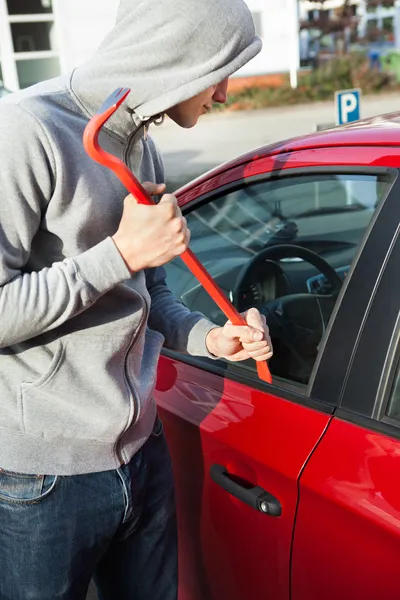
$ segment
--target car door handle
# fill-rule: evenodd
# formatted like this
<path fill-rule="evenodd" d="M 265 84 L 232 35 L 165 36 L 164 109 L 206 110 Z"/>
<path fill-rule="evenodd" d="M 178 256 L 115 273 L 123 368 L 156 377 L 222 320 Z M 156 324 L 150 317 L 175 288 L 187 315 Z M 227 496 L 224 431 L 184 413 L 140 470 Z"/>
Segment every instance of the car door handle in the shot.
<path fill-rule="evenodd" d="M 213 464 L 210 469 L 210 475 L 213 481 L 229 493 L 259 511 L 265 514 L 276 517 L 280 516 L 282 512 L 282 508 L 279 500 L 259 486 L 249 487 L 234 480 L 234 476 L 230 475 L 226 467 L 218 464 Z"/>

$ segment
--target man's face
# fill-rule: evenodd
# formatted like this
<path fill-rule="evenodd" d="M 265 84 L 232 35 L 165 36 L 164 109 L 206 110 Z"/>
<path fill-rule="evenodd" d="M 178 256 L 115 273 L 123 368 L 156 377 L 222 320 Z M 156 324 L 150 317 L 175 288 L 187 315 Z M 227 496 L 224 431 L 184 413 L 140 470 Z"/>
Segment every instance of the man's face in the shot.
<path fill-rule="evenodd" d="M 195 96 L 194 97 L 180 103 L 166 111 L 166 114 L 181 127 L 188 128 L 195 126 L 200 116 L 210 111 L 214 102 L 224 104 L 227 99 L 227 93 L 228 79 L 226 79 L 219 84 L 209 88 Z"/>

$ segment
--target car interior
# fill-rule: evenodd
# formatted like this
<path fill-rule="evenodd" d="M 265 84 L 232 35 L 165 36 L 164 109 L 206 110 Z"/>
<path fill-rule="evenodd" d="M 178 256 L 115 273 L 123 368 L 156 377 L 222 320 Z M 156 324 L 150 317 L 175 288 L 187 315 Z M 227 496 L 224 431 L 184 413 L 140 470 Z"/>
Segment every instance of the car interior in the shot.
<path fill-rule="evenodd" d="M 211 199 L 192 202 L 185 213 L 191 233 L 191 248 L 238 310 L 243 312 L 254 306 L 267 318 L 274 347 L 274 355 L 269 364 L 273 375 L 289 382 L 307 384 L 339 292 L 378 205 L 387 196 L 391 183 L 388 176 L 356 173 L 337 173 L 296 175 L 245 183 L 226 193 L 217 194 Z M 166 266 L 168 285 L 181 301 L 193 311 L 199 311 L 218 325 L 224 325 L 226 318 L 179 258 Z M 256 372 L 254 361 L 245 361 L 240 367 Z"/>

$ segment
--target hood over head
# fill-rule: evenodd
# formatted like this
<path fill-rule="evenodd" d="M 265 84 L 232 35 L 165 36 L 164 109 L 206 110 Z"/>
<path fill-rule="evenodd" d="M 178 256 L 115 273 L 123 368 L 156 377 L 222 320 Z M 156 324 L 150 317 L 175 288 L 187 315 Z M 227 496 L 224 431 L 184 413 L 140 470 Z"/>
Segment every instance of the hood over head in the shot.
<path fill-rule="evenodd" d="M 255 32 L 254 23 L 250 11 L 243 0 L 121 0 L 115 26 L 106 37 L 93 57 L 73 71 L 70 88 L 87 114 L 92 116 L 117 87 L 128 87 L 132 89 L 127 99 L 110 121 L 110 128 L 122 135 L 129 134 L 135 121 L 145 121 L 221 82 L 248 62 L 261 50 L 262 44 Z"/>

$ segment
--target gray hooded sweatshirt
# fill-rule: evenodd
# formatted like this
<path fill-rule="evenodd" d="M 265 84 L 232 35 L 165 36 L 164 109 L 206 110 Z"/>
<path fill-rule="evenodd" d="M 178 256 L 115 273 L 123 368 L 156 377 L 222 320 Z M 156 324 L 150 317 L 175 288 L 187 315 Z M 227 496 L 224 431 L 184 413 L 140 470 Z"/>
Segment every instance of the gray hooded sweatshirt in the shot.
<path fill-rule="evenodd" d="M 113 469 L 128 461 L 149 436 L 157 413 L 152 395 L 161 344 L 192 355 L 207 355 L 205 339 L 213 325 L 200 314 L 188 311 L 165 286 L 165 269 L 154 269 L 131 276 L 111 238 L 119 226 L 126 191 L 111 171 L 92 161 L 83 150 L 82 139 L 85 126 L 111 92 L 121 85 L 133 90 L 100 135 L 101 146 L 123 160 L 141 181 L 164 182 L 162 162 L 152 139 L 144 135 L 145 124 L 170 107 L 222 81 L 256 55 L 262 46 L 243 0 L 121 0 L 116 25 L 92 58 L 67 77 L 55 78 L 0 100 L 0 403 L 0 468 L 21 472 L 67 475 Z"/>

